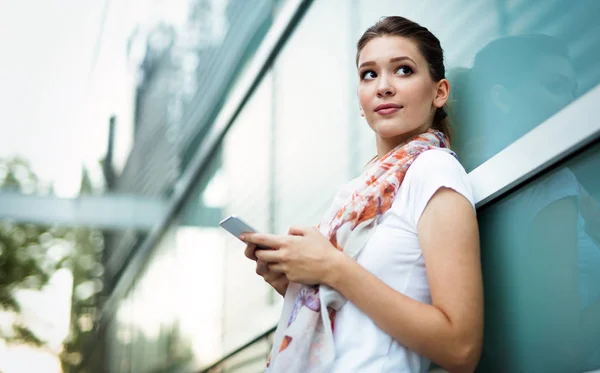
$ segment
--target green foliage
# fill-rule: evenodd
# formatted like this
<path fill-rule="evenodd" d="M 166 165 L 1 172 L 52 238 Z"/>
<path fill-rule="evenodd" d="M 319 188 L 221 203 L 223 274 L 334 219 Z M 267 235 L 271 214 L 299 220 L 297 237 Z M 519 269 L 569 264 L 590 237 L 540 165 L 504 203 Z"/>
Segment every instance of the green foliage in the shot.
<path fill-rule="evenodd" d="M 80 351 L 86 339 L 89 335 L 97 314 L 97 294 L 101 290 L 103 269 L 100 263 L 100 256 L 103 249 L 103 237 L 100 231 L 87 228 L 73 228 L 57 226 L 43 226 L 6 221 L 0 221 L 0 311 L 12 311 L 19 317 L 21 310 L 14 294 L 18 290 L 26 289 L 35 290 L 42 289 L 57 270 L 63 268 L 69 269 L 73 275 L 73 290 L 70 331 L 60 356 L 64 372 L 77 372 L 81 361 Z M 0 190 L 25 194 L 44 192 L 40 183 L 26 161 L 17 158 L 7 159 L 0 159 Z M 9 343 L 24 343 L 44 348 L 45 343 L 22 323 L 17 320 L 10 330 L 0 330 L 0 338 Z M 85 170 L 80 193 L 92 193 L 92 186 Z"/>
<path fill-rule="evenodd" d="M 29 329 L 22 325 L 14 325 L 14 327 L 16 334 L 14 340 L 22 342 L 39 347 L 43 345 L 43 341 L 36 337 Z"/>

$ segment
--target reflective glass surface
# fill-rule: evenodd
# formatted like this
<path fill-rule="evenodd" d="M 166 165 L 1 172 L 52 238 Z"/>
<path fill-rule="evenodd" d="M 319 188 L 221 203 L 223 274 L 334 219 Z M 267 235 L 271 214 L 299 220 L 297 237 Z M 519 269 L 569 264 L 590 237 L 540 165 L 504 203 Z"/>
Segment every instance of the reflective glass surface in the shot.
<path fill-rule="evenodd" d="M 538 178 L 489 207 L 484 207 L 479 213 L 484 280 L 485 284 L 486 322 L 484 352 L 479 372 L 582 372 L 600 368 L 600 180 L 598 171 L 600 164 L 600 146 L 596 145 L 568 162 Z"/>

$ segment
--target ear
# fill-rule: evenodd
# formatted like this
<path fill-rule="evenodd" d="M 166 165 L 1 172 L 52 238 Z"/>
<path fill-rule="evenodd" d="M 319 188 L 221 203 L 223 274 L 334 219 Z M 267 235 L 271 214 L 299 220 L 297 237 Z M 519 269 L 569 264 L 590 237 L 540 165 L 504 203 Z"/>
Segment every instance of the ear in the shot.
<path fill-rule="evenodd" d="M 489 94 L 489 98 L 492 104 L 505 114 L 510 113 L 511 109 L 511 96 L 508 90 L 503 86 L 499 84 L 495 84 L 490 90 Z"/>
<path fill-rule="evenodd" d="M 444 106 L 448 100 L 450 91 L 450 85 L 448 79 L 441 79 L 437 84 L 433 104 L 436 108 L 440 108 Z"/>

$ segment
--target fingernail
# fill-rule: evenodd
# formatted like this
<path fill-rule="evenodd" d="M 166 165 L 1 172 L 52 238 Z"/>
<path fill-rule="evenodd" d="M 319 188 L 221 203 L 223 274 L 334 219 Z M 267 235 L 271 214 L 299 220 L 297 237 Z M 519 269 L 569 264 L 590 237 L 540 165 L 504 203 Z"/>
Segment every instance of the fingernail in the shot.
<path fill-rule="evenodd" d="M 245 240 L 246 236 L 244 235 L 240 235 L 240 238 L 243 242 Z"/>

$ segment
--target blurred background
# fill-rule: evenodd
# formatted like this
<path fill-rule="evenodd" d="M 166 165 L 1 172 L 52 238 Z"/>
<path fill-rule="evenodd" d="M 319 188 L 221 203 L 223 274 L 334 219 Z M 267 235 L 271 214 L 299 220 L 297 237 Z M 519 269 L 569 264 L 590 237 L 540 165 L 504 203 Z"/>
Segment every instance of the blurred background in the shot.
<path fill-rule="evenodd" d="M 486 340 L 479 372 L 585 372 L 600 368 L 600 126 L 596 109 L 600 99 L 600 1 L 594 0 L 382 0 L 375 2 L 363 0 L 0 0 L 0 280 L 0 373 L 41 372 L 121 373 L 262 372 L 283 299 L 254 273 L 254 264 L 243 256 L 244 245 L 217 226 L 220 219 L 235 213 L 263 232 L 284 233 L 291 224 L 316 225 L 340 184 L 359 174 L 375 153 L 374 136 L 359 115 L 357 97 L 356 42 L 364 30 L 384 15 L 402 15 L 429 28 L 441 40 L 452 90 L 450 105 L 455 147 L 477 190 L 492 181 L 495 193 L 478 199 L 486 296 Z M 509 170 L 527 163 L 530 170 L 512 179 Z"/>

